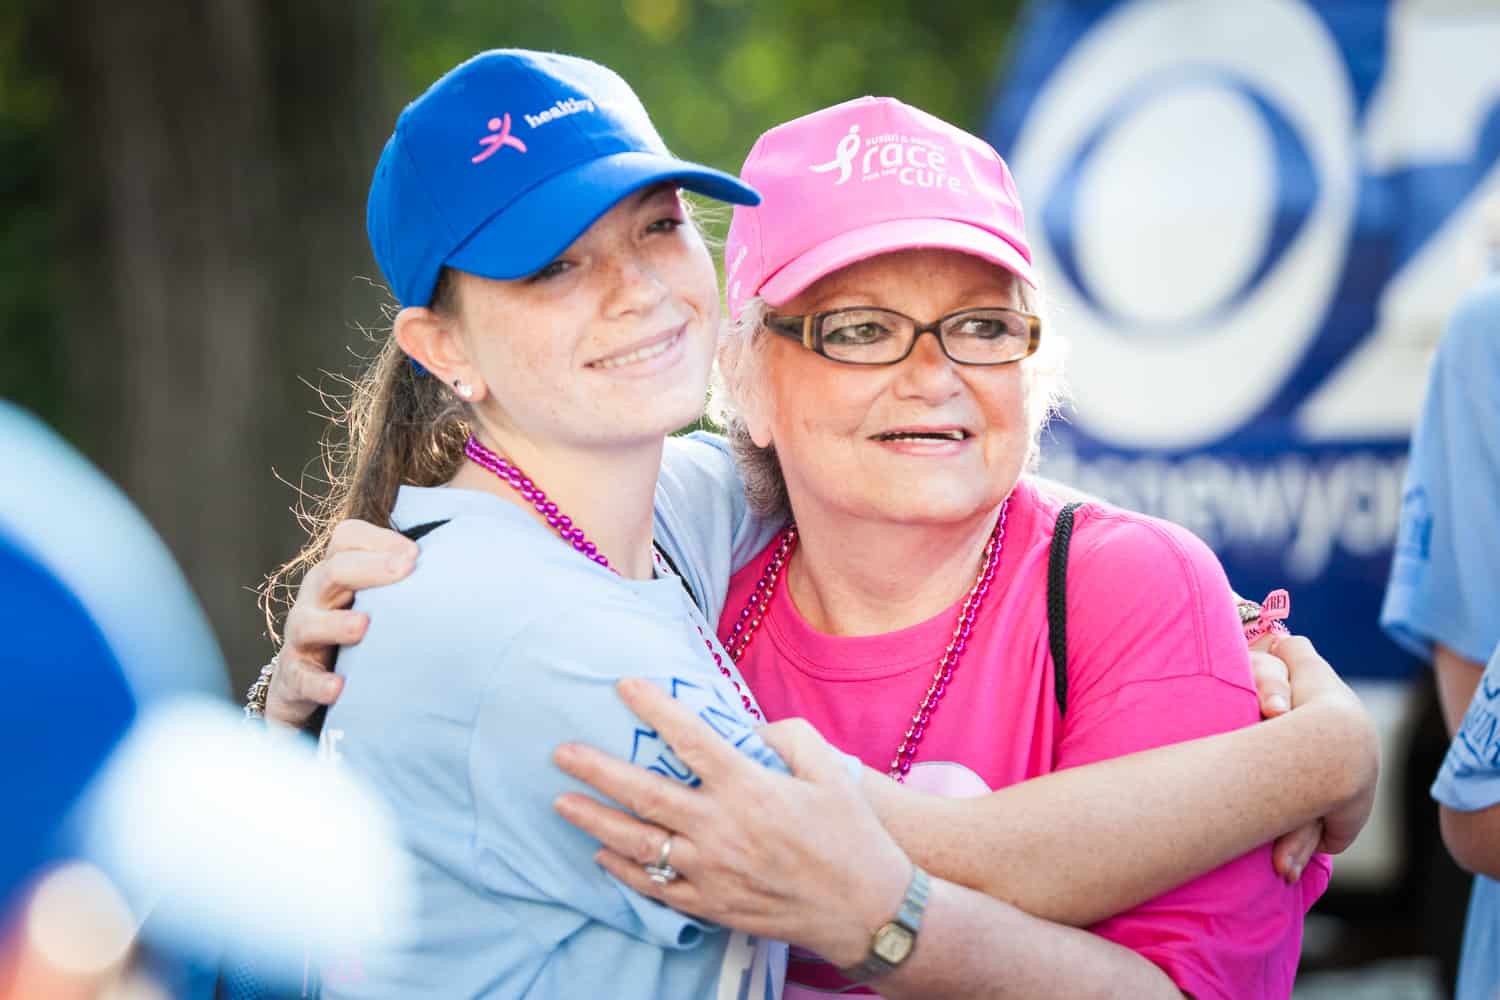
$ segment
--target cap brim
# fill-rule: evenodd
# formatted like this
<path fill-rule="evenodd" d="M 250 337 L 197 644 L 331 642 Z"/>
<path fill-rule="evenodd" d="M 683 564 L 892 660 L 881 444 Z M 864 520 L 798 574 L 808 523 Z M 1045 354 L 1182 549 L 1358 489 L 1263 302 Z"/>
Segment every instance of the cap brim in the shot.
<path fill-rule="evenodd" d="M 731 174 L 668 156 L 637 152 L 622 152 L 595 159 L 546 179 L 488 220 L 447 258 L 446 265 L 492 279 L 510 280 L 533 274 L 558 256 L 601 216 L 630 193 L 659 183 L 672 182 L 688 190 L 725 202 L 743 205 L 759 204 L 760 194 Z"/>
<path fill-rule="evenodd" d="M 789 262 L 762 284 L 758 294 L 772 306 L 780 306 L 820 279 L 840 269 L 869 258 L 903 250 L 929 248 L 952 250 L 978 257 L 1003 268 L 1033 287 L 1037 285 L 1030 263 L 1017 248 L 993 232 L 951 219 L 900 219 L 878 223 L 842 234 L 811 249 Z"/>

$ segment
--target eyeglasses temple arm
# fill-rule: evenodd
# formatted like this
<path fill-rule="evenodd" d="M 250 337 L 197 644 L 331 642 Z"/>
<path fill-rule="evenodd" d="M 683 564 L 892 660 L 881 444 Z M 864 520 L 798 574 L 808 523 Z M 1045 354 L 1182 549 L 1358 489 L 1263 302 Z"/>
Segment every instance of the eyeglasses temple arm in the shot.
<path fill-rule="evenodd" d="M 767 318 L 766 326 L 778 334 L 791 339 L 799 339 L 807 349 L 816 351 L 816 338 L 814 332 L 815 315 L 810 314 L 799 317 L 783 317 Z M 800 333 L 791 323 L 795 320 L 800 320 L 801 328 Z"/>

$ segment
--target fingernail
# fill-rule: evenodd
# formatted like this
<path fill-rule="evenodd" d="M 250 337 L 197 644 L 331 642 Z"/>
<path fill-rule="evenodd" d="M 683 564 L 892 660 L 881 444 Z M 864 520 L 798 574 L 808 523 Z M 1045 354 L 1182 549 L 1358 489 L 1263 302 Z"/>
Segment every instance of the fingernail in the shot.
<path fill-rule="evenodd" d="M 629 695 L 639 693 L 644 682 L 636 678 L 625 678 L 618 682 L 617 688 L 621 693 Z"/>
<path fill-rule="evenodd" d="M 1269 711 L 1276 712 L 1284 712 L 1290 709 L 1289 701 L 1283 696 L 1278 694 L 1268 697 L 1266 704 Z"/>
<path fill-rule="evenodd" d="M 411 566 L 413 561 L 411 556 L 406 554 L 390 556 L 387 561 L 388 570 L 394 573 L 406 573 Z"/>
<path fill-rule="evenodd" d="M 554 751 L 554 761 L 562 766 L 572 762 L 576 757 L 576 745 L 572 743 L 562 743 Z"/>
<path fill-rule="evenodd" d="M 1288 871 L 1286 877 L 1286 881 L 1288 885 L 1295 884 L 1299 879 L 1303 868 L 1299 865 L 1293 865 Z"/>
<path fill-rule="evenodd" d="M 336 697 L 340 689 L 340 683 L 338 678 L 334 676 L 330 676 L 324 680 L 325 693 L 327 697 L 332 698 Z"/>

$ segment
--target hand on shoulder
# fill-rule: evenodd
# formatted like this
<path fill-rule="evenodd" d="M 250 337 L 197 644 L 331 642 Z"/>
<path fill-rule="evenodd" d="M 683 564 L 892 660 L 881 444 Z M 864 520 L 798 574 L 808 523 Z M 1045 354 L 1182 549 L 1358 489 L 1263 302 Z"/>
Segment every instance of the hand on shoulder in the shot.
<path fill-rule="evenodd" d="M 363 589 L 391 584 L 408 576 L 416 566 L 417 545 L 397 532 L 354 519 L 343 521 L 334 530 L 327 553 L 302 579 L 296 599 L 284 625 L 284 644 L 279 652 L 266 696 L 265 717 L 271 722 L 292 728 L 302 728 L 319 708 L 336 702 L 344 680 L 331 672 L 337 647 L 358 644 L 368 628 L 368 615 L 350 609 L 356 594 Z"/>

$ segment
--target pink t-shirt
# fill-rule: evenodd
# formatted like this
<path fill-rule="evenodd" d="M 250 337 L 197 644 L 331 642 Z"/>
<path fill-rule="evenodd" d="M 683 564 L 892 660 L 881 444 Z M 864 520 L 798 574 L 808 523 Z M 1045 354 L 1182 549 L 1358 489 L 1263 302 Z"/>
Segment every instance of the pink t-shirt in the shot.
<path fill-rule="evenodd" d="M 1260 718 L 1246 646 L 1224 573 L 1210 550 L 1186 529 L 1100 504 L 1084 506 L 1076 516 L 1068 570 L 1068 697 L 1066 718 L 1057 713 L 1045 607 L 1048 552 L 1058 505 L 1024 481 L 1013 491 L 999 566 L 966 651 L 926 732 L 908 781 L 916 789 L 951 796 L 974 796 L 1049 772 L 1252 724 Z M 1317 856 L 1296 886 L 1286 886 L 1274 872 L 1268 845 L 1091 929 L 1149 958 L 1194 998 L 1285 998 L 1291 991 L 1299 956 L 1303 915 L 1328 885 L 1328 859 Z M 958 605 L 927 621 L 886 635 L 838 639 L 812 630 L 790 602 L 783 582 L 739 667 L 769 719 L 803 716 L 834 744 L 884 773 L 955 626 Z M 793 950 L 786 1000 L 824 995 L 842 982 L 830 966 Z M 769 547 L 732 578 L 722 623 L 730 628 L 771 558 Z"/>

